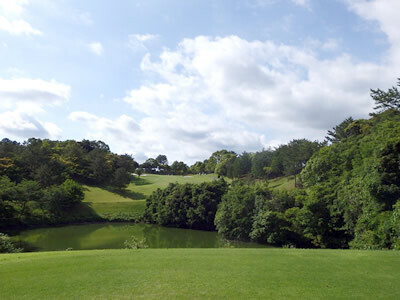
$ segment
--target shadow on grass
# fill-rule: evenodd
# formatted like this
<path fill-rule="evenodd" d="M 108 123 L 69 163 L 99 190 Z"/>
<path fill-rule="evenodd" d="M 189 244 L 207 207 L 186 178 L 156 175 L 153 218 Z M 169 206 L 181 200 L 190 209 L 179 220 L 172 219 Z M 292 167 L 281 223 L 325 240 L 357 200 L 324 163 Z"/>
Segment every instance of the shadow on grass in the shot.
<path fill-rule="evenodd" d="M 131 182 L 136 185 L 140 186 L 143 185 L 147 185 L 152 184 L 145 179 L 146 178 L 140 177 L 135 176 Z"/>
<path fill-rule="evenodd" d="M 145 200 L 146 198 L 146 196 L 142 193 L 135 192 L 131 190 L 124 189 L 120 189 L 113 187 L 102 187 L 109 192 L 117 194 L 122 197 L 131 199 L 132 200 Z"/>
<path fill-rule="evenodd" d="M 91 206 L 91 203 L 83 202 L 82 202 L 71 208 L 67 211 L 68 215 L 67 213 L 68 216 L 73 218 L 75 217 L 79 217 L 83 216 L 88 217 L 99 218 L 98 214 L 95 211 Z"/>

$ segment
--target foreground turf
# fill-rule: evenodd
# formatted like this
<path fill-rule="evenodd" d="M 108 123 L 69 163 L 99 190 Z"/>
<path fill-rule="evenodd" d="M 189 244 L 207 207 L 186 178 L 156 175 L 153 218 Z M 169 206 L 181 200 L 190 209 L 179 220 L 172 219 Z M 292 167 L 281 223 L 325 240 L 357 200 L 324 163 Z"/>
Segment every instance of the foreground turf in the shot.
<path fill-rule="evenodd" d="M 385 251 L 357 251 L 269 249 L 144 249 L 142 250 L 110 250 L 9 254 L 0 255 L 0 299 L 62 299 L 81 298 L 88 299 L 131 298 L 162 299 L 179 298 L 190 299 L 201 298 L 224 299 L 316 299 L 349 299 L 400 299 L 400 253 Z"/>

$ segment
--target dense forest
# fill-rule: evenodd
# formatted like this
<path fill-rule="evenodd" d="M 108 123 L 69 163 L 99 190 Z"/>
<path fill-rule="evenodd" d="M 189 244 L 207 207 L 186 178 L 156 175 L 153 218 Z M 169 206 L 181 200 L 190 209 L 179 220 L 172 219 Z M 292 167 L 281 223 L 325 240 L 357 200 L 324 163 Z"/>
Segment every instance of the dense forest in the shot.
<path fill-rule="evenodd" d="M 214 224 L 209 223 L 203 229 L 210 228 L 214 225 L 218 232 L 228 239 L 252 240 L 257 242 L 300 247 L 379 249 L 400 249 L 400 92 L 395 86 L 387 91 L 371 90 L 371 95 L 376 104 L 375 111 L 369 120 L 355 120 L 348 118 L 328 132 L 326 144 L 311 144 L 311 159 L 302 161 L 298 156 L 283 155 L 282 164 L 274 162 L 281 149 L 290 149 L 296 141 L 270 152 L 272 159 L 268 159 L 269 151 L 260 152 L 267 158 L 261 169 L 266 177 L 284 174 L 300 174 L 301 188 L 291 191 L 271 191 L 265 182 L 254 176 L 232 182 L 231 186 L 222 197 L 215 214 Z M 178 192 L 186 188 L 175 186 L 163 191 L 157 191 L 148 200 L 146 217 L 149 221 L 161 224 L 190 228 L 190 211 L 199 209 L 198 202 L 182 201 L 189 194 Z M 255 167 L 251 163 L 259 154 L 244 154 L 238 157 L 232 153 L 224 152 L 225 157 L 232 155 L 233 161 L 232 166 L 239 160 L 247 161 L 244 174 L 253 174 Z M 187 217 L 176 219 L 168 218 L 174 210 Z M 216 164 L 216 172 L 220 163 L 221 159 Z M 178 207 L 177 203 L 185 205 Z"/>

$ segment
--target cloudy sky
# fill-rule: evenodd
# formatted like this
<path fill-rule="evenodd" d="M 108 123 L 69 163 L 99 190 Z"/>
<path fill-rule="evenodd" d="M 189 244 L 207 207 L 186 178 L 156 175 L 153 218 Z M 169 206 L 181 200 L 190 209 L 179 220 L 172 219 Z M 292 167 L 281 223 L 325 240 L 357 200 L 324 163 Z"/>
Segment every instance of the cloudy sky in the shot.
<path fill-rule="evenodd" d="M 20 141 L 33 137 L 57 139 L 93 139 L 106 141 L 114 152 L 132 154 L 139 162 L 161 153 L 167 155 L 170 161 L 181 160 L 190 163 L 207 158 L 213 151 L 224 148 L 238 152 L 255 151 L 285 143 L 295 138 L 323 139 L 327 130 L 349 116 L 366 118 L 374 105 L 369 96 L 369 88 L 386 89 L 394 85 L 400 74 L 400 0 L 116 0 L 0 0 L 0 136 Z"/>

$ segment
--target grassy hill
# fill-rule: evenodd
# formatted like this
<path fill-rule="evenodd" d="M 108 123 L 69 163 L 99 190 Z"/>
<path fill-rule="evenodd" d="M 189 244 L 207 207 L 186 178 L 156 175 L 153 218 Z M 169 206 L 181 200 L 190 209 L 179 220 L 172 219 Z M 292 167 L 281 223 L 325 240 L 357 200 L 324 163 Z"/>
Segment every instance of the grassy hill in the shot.
<path fill-rule="evenodd" d="M 175 298 L 184 299 L 209 298 L 218 299 L 323 299 L 377 299 L 400 299 L 400 257 L 397 252 L 387 251 L 302 250 L 298 249 L 143 249 L 141 250 L 106 250 L 29 253 L 0 255 L 0 294 L 2 299 L 115 299 L 134 298 L 157 299 Z"/>
<path fill-rule="evenodd" d="M 167 187 L 169 183 L 199 183 L 213 180 L 217 176 L 214 174 L 202 175 L 182 176 L 145 174 L 140 177 L 135 177 L 125 191 L 110 190 L 104 188 L 88 186 L 84 186 L 85 192 L 85 198 L 82 204 L 71 212 L 71 219 L 78 221 L 92 221 L 104 219 L 111 221 L 118 220 L 134 221 L 140 219 L 143 214 L 145 207 L 145 198 L 157 189 Z"/>

